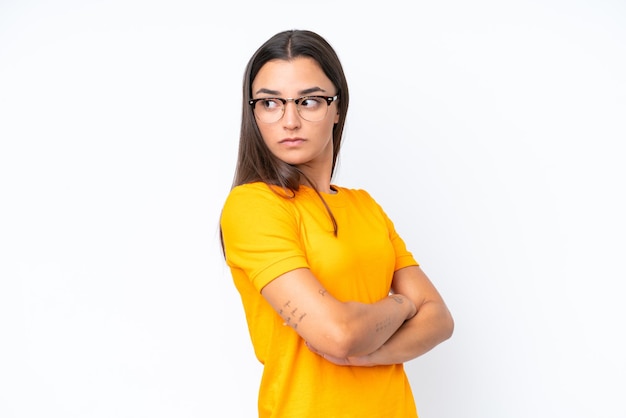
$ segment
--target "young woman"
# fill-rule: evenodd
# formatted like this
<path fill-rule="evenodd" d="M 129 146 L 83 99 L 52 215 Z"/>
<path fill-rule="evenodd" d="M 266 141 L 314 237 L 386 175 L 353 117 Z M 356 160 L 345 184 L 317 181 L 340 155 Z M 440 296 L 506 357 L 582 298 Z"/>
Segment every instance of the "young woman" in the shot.
<path fill-rule="evenodd" d="M 311 31 L 291 30 L 275 34 L 255 52 L 246 67 L 243 86 L 243 109 L 238 158 L 233 187 L 225 202 L 221 218 L 222 242 L 226 261 L 241 297 L 256 358 L 264 365 L 258 403 L 259 417 L 301 418 L 312 417 L 406 418 L 417 417 L 415 402 L 402 364 L 423 354 L 450 337 L 453 331 L 453 320 L 441 296 L 410 253 L 383 210 L 366 191 L 341 187 L 331 182 L 340 148 L 349 100 L 348 87 L 341 64 L 333 48 L 319 35 Z"/>

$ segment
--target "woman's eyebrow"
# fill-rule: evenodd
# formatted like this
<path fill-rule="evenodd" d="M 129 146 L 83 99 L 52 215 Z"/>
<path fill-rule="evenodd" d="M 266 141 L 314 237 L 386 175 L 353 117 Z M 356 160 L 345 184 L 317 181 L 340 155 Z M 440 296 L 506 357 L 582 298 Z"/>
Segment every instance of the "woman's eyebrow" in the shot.
<path fill-rule="evenodd" d="M 273 95 L 277 95 L 280 93 L 277 91 L 264 88 L 260 88 L 262 89 L 257 90 L 255 94 L 259 94 L 261 93 Z"/>
<path fill-rule="evenodd" d="M 313 87 L 300 91 L 299 94 L 302 95 L 307 95 L 313 93 L 324 93 L 327 91 L 319 87 L 315 86 L 317 87 Z"/>
<path fill-rule="evenodd" d="M 327 91 L 323 89 L 320 87 L 316 86 L 314 87 L 308 88 L 304 90 L 299 91 L 298 94 L 302 96 L 307 95 L 313 93 L 324 93 Z M 281 93 L 278 91 L 265 88 L 261 88 L 254 93 L 257 94 L 265 94 L 277 96 Z"/>

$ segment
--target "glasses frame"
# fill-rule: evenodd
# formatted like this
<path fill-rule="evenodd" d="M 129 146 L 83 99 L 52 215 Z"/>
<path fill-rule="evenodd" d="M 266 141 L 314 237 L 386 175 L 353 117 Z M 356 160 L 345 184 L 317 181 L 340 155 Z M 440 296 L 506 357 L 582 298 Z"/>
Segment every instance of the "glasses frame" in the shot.
<path fill-rule="evenodd" d="M 248 103 L 251 107 L 256 116 L 255 108 L 257 102 L 265 100 L 276 100 L 280 101 L 283 105 L 281 115 L 276 121 L 263 123 L 274 123 L 280 121 L 284 115 L 287 102 L 294 102 L 298 114 L 301 118 L 310 122 L 317 122 L 323 120 L 323 118 L 317 121 L 310 121 L 303 116 L 300 111 L 299 103 L 304 100 L 309 99 L 323 99 L 327 105 L 325 117 L 328 111 L 329 106 L 335 101 L 339 99 L 339 94 L 333 96 L 311 95 L 304 96 L 297 98 L 266 97 L 253 99 L 248 99 Z"/>

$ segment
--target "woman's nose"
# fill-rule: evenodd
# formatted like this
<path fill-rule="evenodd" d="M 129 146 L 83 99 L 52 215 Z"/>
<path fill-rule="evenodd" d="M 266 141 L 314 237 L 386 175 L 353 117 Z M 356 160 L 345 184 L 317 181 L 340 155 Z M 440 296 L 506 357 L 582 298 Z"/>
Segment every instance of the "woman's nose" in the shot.
<path fill-rule="evenodd" d="M 290 127 L 299 126 L 301 122 L 301 118 L 298 112 L 296 103 L 292 101 L 289 101 L 285 104 L 284 109 L 283 122 L 286 126 Z"/>

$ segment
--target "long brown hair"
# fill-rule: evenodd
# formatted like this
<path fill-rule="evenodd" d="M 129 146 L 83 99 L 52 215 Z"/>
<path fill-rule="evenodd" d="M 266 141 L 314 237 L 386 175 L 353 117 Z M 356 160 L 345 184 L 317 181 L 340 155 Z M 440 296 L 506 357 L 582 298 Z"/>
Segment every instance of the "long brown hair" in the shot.
<path fill-rule="evenodd" d="M 247 103 L 252 97 L 251 86 L 258 72 L 265 63 L 272 60 L 291 60 L 298 57 L 310 57 L 319 63 L 320 67 L 336 88 L 339 96 L 338 104 L 339 120 L 333 127 L 333 157 L 331 177 L 334 175 L 338 156 L 341 148 L 342 136 L 349 103 L 349 94 L 347 82 L 341 63 L 334 49 L 326 40 L 316 33 L 308 30 L 286 30 L 273 36 L 257 49 L 246 66 L 243 82 L 242 111 L 242 118 L 237 163 L 232 187 L 248 183 L 259 181 L 280 187 L 294 197 L 303 179 L 313 187 L 326 207 L 333 224 L 335 236 L 338 228 L 334 216 L 314 184 L 295 166 L 288 164 L 274 156 L 267 147 L 258 128 L 252 107 Z"/>

